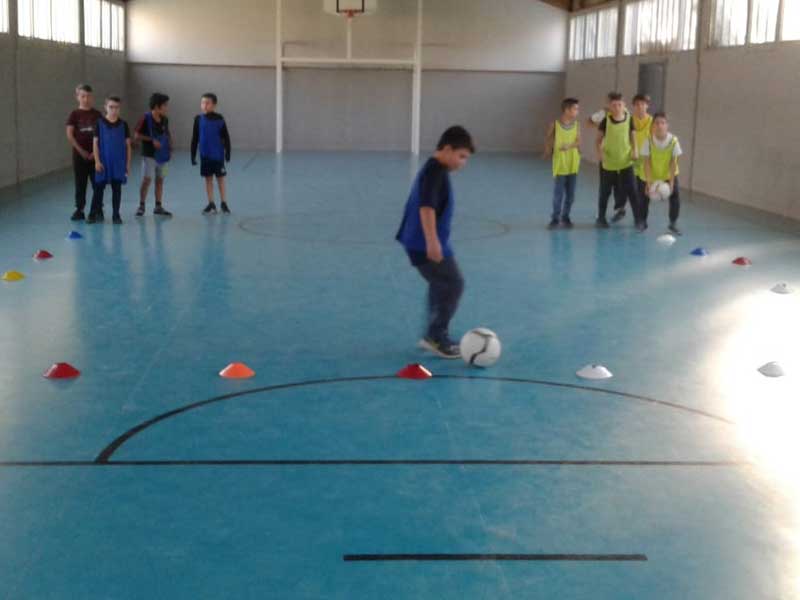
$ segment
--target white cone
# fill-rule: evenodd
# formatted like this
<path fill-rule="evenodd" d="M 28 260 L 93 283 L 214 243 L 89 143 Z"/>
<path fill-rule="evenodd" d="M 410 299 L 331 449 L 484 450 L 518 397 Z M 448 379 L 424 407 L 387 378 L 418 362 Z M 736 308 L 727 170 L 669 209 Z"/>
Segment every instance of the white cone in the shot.
<path fill-rule="evenodd" d="M 777 294 L 785 295 L 794 293 L 794 289 L 786 283 L 779 283 L 772 288 L 771 287 L 771 291 Z"/>
<path fill-rule="evenodd" d="M 663 234 L 657 238 L 657 242 L 663 245 L 667 246 L 671 246 L 677 241 L 676 237 L 670 234 Z"/>
<path fill-rule="evenodd" d="M 595 380 L 608 379 L 613 377 L 613 375 L 605 366 L 592 364 L 584 367 L 576 373 L 578 377 L 585 379 Z"/>
<path fill-rule="evenodd" d="M 786 374 L 782 366 L 777 362 L 771 362 L 764 365 L 758 369 L 761 374 L 767 377 L 776 378 L 784 376 Z"/>

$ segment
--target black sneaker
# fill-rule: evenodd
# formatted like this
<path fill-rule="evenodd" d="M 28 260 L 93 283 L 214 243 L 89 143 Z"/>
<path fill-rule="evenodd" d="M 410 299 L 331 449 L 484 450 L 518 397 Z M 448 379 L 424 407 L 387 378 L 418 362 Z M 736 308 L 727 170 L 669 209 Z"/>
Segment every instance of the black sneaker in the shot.
<path fill-rule="evenodd" d="M 609 222 L 604 218 L 597 218 L 595 224 L 597 228 L 606 229 L 610 228 L 609 227 Z"/>
<path fill-rule="evenodd" d="M 103 209 L 101 209 L 97 215 L 97 220 L 100 222 L 104 222 L 105 218 Z"/>
<path fill-rule="evenodd" d="M 556 229 L 559 225 L 559 221 L 556 219 L 552 219 L 548 225 L 548 230 L 552 230 Z"/>
<path fill-rule="evenodd" d="M 231 214 L 231 212 L 226 202 L 221 202 L 221 209 L 224 214 Z"/>
<path fill-rule="evenodd" d="M 98 219 L 96 214 L 90 213 L 89 217 L 86 219 L 86 223 L 89 224 L 93 224 L 98 222 Z"/>
<path fill-rule="evenodd" d="M 635 226 L 638 233 L 644 233 L 648 228 L 648 226 L 646 222 L 643 221 L 638 223 Z"/>
<path fill-rule="evenodd" d="M 82 221 L 85 219 L 85 215 L 83 211 L 77 208 L 71 216 L 71 221 Z"/>
<path fill-rule="evenodd" d="M 445 339 L 439 342 L 430 337 L 426 336 L 419 343 L 419 347 L 432 353 L 442 358 L 449 359 L 457 359 L 461 357 L 460 347 L 449 339 Z"/>
<path fill-rule="evenodd" d="M 627 212 L 623 209 L 619 209 L 617 210 L 616 210 L 612 218 L 612 223 L 616 223 L 620 221 L 625 218 Z"/>
<path fill-rule="evenodd" d="M 682 232 L 678 229 L 675 223 L 670 223 L 668 230 L 673 234 L 677 236 L 681 236 Z"/>
<path fill-rule="evenodd" d="M 118 225 L 124 224 L 123 223 L 123 222 L 120 215 L 114 215 L 112 220 L 113 224 Z"/>
<path fill-rule="evenodd" d="M 206 215 L 217 214 L 217 210 L 216 205 L 212 202 L 210 202 L 202 212 Z"/>
<path fill-rule="evenodd" d="M 573 228 L 573 224 L 570 218 L 568 217 L 563 217 L 561 220 L 561 224 L 563 228 L 567 229 L 571 229 Z"/>
<path fill-rule="evenodd" d="M 144 204 L 140 204 L 135 214 L 136 217 L 143 217 L 145 214 L 145 206 Z"/>
<path fill-rule="evenodd" d="M 171 217 L 172 213 L 164 209 L 162 205 L 156 205 L 156 206 L 153 212 L 154 215 L 158 215 L 166 217 Z"/>

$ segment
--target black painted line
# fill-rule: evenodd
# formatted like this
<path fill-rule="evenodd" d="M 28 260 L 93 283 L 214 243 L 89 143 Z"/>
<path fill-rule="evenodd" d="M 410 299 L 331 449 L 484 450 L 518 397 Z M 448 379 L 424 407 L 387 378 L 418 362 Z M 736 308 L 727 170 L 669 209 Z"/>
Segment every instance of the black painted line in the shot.
<path fill-rule="evenodd" d="M 355 382 L 382 381 L 388 380 L 405 381 L 393 375 L 381 375 L 312 380 L 256 388 L 219 396 L 189 404 L 158 415 L 131 428 L 109 443 L 95 458 L 95 462 L 103 463 L 108 462 L 117 450 L 131 438 L 158 423 L 186 412 L 217 403 L 249 395 L 310 386 Z M 639 395 L 602 388 L 542 380 L 500 377 L 453 375 L 435 375 L 433 379 L 446 380 L 467 380 L 512 383 L 527 384 L 594 392 L 666 407 L 733 425 L 734 422 L 720 416 L 679 404 L 659 400 Z"/>
<path fill-rule="evenodd" d="M 648 562 L 648 557 L 643 554 L 348 554 L 343 556 L 344 562 L 391 562 L 422 561 L 559 561 L 582 562 Z"/>
<path fill-rule="evenodd" d="M 180 460 L 173 459 L 155 460 L 116 460 L 104 462 L 88 461 L 0 461 L 0 468 L 25 467 L 142 467 L 146 466 L 161 467 L 247 466 L 266 467 L 316 466 L 325 467 L 348 466 L 509 466 L 557 467 L 561 466 L 580 467 L 687 467 L 735 468 L 751 466 L 751 463 L 740 461 L 676 461 L 618 460 L 550 460 L 528 459 L 218 459 Z"/>

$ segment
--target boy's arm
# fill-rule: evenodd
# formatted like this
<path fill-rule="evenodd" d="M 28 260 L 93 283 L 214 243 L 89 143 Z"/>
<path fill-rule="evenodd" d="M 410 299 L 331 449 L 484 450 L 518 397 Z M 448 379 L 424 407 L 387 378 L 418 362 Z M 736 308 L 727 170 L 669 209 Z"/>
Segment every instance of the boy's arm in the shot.
<path fill-rule="evenodd" d="M 231 158 L 231 142 L 229 134 L 226 123 L 223 123 L 221 130 L 221 135 L 222 139 L 225 149 L 225 158 L 226 162 L 230 162 Z"/>
<path fill-rule="evenodd" d="M 629 134 L 630 138 L 631 146 L 631 155 L 633 160 L 638 160 L 639 156 L 635 131 L 631 125 Z"/>
<path fill-rule="evenodd" d="M 651 161 L 650 157 L 645 157 L 644 162 L 645 180 L 647 184 L 646 190 L 646 194 L 649 196 L 650 191 L 650 187 L 653 182 Z"/>
<path fill-rule="evenodd" d="M 196 156 L 198 144 L 199 134 L 199 117 L 196 116 L 194 121 L 192 138 L 191 145 L 191 163 L 196 166 Z"/>
<path fill-rule="evenodd" d="M 88 160 L 91 155 L 82 149 L 75 138 L 74 133 L 75 128 L 74 125 L 66 125 L 66 136 L 71 146 L 79 155 Z"/>
<path fill-rule="evenodd" d="M 97 137 L 93 137 L 93 152 L 95 164 L 95 170 L 98 172 L 102 172 L 104 168 L 102 163 L 100 159 L 99 150 L 99 142 Z"/>
<path fill-rule="evenodd" d="M 670 179 L 669 183 L 671 189 L 674 189 L 674 185 L 676 176 L 677 168 L 677 158 L 673 157 L 670 164 Z"/>
<path fill-rule="evenodd" d="M 130 167 L 132 155 L 132 148 L 130 134 L 127 128 L 127 123 L 125 124 L 126 130 L 126 176 L 130 175 Z"/>
<path fill-rule="evenodd" d="M 438 237 L 436 225 L 437 219 L 435 210 L 430 207 L 424 206 L 420 208 L 420 216 L 426 243 L 426 253 L 429 260 L 436 263 L 442 262 L 443 258 L 441 245 Z"/>
<path fill-rule="evenodd" d="M 604 134 L 602 130 L 598 129 L 598 134 L 596 140 L 596 149 L 598 161 L 602 161 L 603 156 L 603 148 Z"/>

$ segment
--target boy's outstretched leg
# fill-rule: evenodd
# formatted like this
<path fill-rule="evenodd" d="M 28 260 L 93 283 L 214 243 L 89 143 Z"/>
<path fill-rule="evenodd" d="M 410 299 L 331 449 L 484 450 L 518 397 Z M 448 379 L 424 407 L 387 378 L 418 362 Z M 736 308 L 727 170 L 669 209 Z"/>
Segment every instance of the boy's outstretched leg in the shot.
<path fill-rule="evenodd" d="M 680 196 L 678 179 L 676 177 L 675 179 L 672 193 L 669 199 L 669 221 L 670 219 L 669 231 L 676 235 L 682 235 L 681 231 L 677 228 L 677 222 L 680 212 Z"/>
<path fill-rule="evenodd" d="M 428 262 L 418 267 L 421 275 L 429 283 L 429 319 L 427 332 L 421 343 L 424 348 L 442 357 L 452 359 L 461 357 L 458 344 L 451 339 L 449 333 L 449 325 L 457 309 L 464 290 L 464 279 L 456 262 L 453 257 L 446 257 L 441 263 Z"/>
<path fill-rule="evenodd" d="M 140 190 L 140 202 L 136 214 L 137 217 L 142 217 L 145 213 L 145 208 L 147 196 L 148 195 L 151 182 L 151 178 L 146 176 L 142 178 Z"/>

